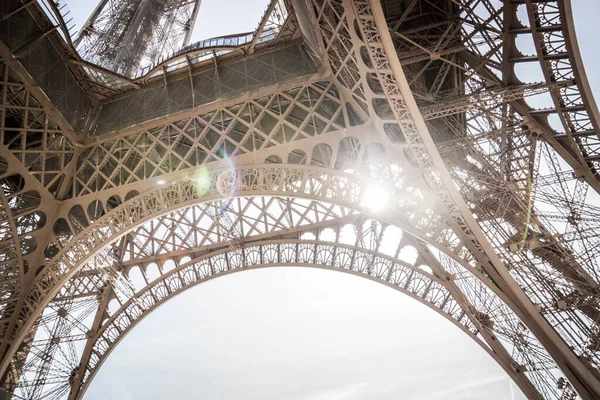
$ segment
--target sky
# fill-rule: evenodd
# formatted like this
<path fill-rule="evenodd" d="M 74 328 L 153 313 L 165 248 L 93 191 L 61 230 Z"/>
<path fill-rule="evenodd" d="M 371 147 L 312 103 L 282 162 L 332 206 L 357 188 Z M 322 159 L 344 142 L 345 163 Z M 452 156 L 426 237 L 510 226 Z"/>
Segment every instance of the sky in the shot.
<path fill-rule="evenodd" d="M 337 272 L 296 268 L 274 268 L 242 272 L 206 282 L 176 297 L 148 316 L 124 338 L 100 370 L 85 396 L 85 400 L 180 399 L 292 400 L 417 399 L 521 399 L 525 398 L 504 372 L 480 347 L 457 328 L 435 312 L 397 292 L 374 282 Z M 203 0 L 192 41 L 233 33 L 254 30 L 267 4 L 267 0 Z M 588 77 L 596 96 L 600 100 L 600 47 L 595 28 L 600 9 L 598 0 L 572 0 L 577 36 Z M 96 4 L 87 0 L 68 0 L 68 4 L 79 28 Z M 525 70 L 522 74 L 536 74 Z"/>
<path fill-rule="evenodd" d="M 439 314 L 390 288 L 364 278 L 332 271 L 288 267 L 239 272 L 203 283 L 169 301 L 147 317 L 125 337 L 101 368 L 84 399 L 89 400 L 123 399 L 203 399 L 270 400 L 439 399 L 458 400 L 481 399 L 498 400 L 523 398 L 504 372 L 477 344 Z"/>

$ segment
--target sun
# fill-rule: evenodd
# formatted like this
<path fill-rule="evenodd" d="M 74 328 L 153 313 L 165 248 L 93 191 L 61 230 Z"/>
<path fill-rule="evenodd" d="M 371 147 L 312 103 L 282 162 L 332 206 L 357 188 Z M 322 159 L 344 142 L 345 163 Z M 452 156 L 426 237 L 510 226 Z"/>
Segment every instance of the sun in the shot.
<path fill-rule="evenodd" d="M 381 211 L 388 205 L 390 198 L 390 194 L 388 190 L 381 185 L 377 184 L 370 184 L 372 185 L 367 185 L 363 191 L 361 202 L 362 206 L 373 212 L 377 212 Z"/>

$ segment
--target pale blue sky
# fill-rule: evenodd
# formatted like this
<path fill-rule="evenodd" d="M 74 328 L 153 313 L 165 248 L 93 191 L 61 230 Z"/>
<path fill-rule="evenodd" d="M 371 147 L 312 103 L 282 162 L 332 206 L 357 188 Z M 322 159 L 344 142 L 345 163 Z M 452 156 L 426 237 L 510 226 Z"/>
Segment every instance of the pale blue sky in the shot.
<path fill-rule="evenodd" d="M 389 288 L 357 277 L 334 272 L 293 268 L 279 268 L 238 273 L 207 282 L 177 297 L 150 315 L 123 340 L 99 372 L 86 396 L 86 400 L 175 399 L 297 400 L 410 399 L 523 399 L 522 395 L 497 364 L 481 349 L 457 328 L 431 310 Z M 203 0 L 192 41 L 226 34 L 253 30 L 266 6 L 267 0 Z M 597 0 L 572 0 L 579 43 L 589 79 L 597 94 L 600 87 L 600 48 L 596 28 L 600 5 Z M 88 0 L 69 0 L 69 5 L 80 28 L 95 4 Z"/>

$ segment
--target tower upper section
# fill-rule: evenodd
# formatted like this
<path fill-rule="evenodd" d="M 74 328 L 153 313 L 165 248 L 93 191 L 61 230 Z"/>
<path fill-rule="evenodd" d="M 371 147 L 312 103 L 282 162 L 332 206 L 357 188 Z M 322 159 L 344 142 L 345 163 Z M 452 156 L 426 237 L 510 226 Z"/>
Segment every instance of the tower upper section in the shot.
<path fill-rule="evenodd" d="M 132 77 L 140 67 L 156 62 L 161 57 L 172 53 L 188 43 L 201 0 L 102 0 L 84 25 L 75 42 L 79 53 L 84 59 L 123 75 Z"/>

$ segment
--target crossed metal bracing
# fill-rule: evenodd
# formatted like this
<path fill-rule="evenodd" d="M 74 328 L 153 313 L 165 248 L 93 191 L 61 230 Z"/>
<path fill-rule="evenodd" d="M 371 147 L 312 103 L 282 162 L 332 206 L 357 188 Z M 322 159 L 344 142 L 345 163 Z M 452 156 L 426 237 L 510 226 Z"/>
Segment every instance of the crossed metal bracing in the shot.
<path fill-rule="evenodd" d="M 526 103 L 508 98 L 487 104 L 508 103 L 524 117 L 535 123 L 537 132 L 553 145 L 578 173 L 598 190 L 594 160 L 597 153 L 597 136 L 598 112 L 579 59 L 574 43 L 569 2 L 547 1 L 534 2 L 520 1 L 469 1 L 462 7 L 454 7 L 450 15 L 460 15 L 461 20 L 449 16 L 447 9 L 439 9 L 437 21 L 430 13 L 419 14 L 420 2 L 411 2 L 412 7 L 396 18 L 407 28 L 401 30 L 397 22 L 391 23 L 395 44 L 418 102 L 423 106 L 435 109 L 435 104 L 457 95 L 456 89 L 474 93 L 491 88 L 525 87 L 514 72 L 541 61 L 543 76 L 535 77 L 548 85 L 564 82 L 564 87 L 549 91 L 552 107 L 546 100 L 540 109 L 532 108 Z M 464 81 L 464 86 L 446 87 L 449 75 Z M 522 51 L 532 51 L 523 45 L 528 39 L 535 43 L 534 54 L 523 54 Z M 420 78 L 429 74 L 429 85 Z M 526 80 L 532 75 L 519 74 Z"/>
<path fill-rule="evenodd" d="M 232 229 L 243 234 L 245 243 L 234 249 L 224 246 L 225 239 L 210 212 L 211 204 L 185 208 L 142 225 L 88 262 L 60 291 L 53 302 L 55 311 L 48 314 L 39 323 L 47 332 L 31 343 L 31 350 L 19 388 L 20 397 L 31 398 L 35 391 L 49 398 L 53 395 L 67 392 L 75 379 L 84 384 L 121 336 L 129 330 L 138 318 L 178 292 L 212 275 L 231 270 L 273 265 L 301 265 L 337 268 L 364 274 L 385 282 L 437 309 L 472 335 L 482 344 L 486 341 L 504 366 L 518 381 L 524 379 L 515 374 L 515 366 L 540 385 L 548 398 L 556 391 L 552 385 L 548 386 L 548 374 L 556 373 L 552 362 L 527 330 L 494 293 L 467 269 L 441 253 L 435 257 L 422 242 L 403 234 L 396 226 L 388 226 L 345 208 L 311 200 L 263 197 L 259 198 L 236 198 L 224 211 L 232 222 Z M 84 351 L 86 370 L 77 368 L 82 347 L 76 343 L 88 340 Z M 186 266 L 186 261 L 197 258 L 204 260 L 185 269 L 170 270 L 177 265 Z M 470 295 L 471 307 L 459 296 L 457 286 Z M 61 341 L 53 343 L 51 339 L 58 326 L 62 328 Z M 536 392 L 523 380 L 523 390 L 532 397 Z M 100 313 L 93 322 L 89 317 L 99 306 Z M 38 384 L 40 377 L 52 378 L 43 386 Z M 496 338 L 506 343 L 506 350 L 497 346 Z M 118 264 L 117 274 L 106 272 Z M 47 353 L 58 354 L 52 359 L 44 358 Z M 512 354 L 507 360 L 504 350 Z"/>
<path fill-rule="evenodd" d="M 490 334 L 497 335 L 508 343 L 515 342 L 528 346 L 528 353 L 521 347 L 512 348 L 515 362 L 524 358 L 530 362 L 545 363 L 543 351 L 536 356 L 538 344 L 517 338 L 530 335 L 505 306 L 480 294 L 486 290 L 479 286 L 478 310 L 486 310 L 491 314 L 464 308 L 464 301 L 456 298 L 456 286 L 469 287 L 469 279 L 461 276 L 456 283 L 447 283 L 439 274 L 443 267 L 462 275 L 468 274 L 465 270 L 444 256 L 439 263 L 431 255 L 419 256 L 416 248 L 428 254 L 422 244 L 402 236 L 401 232 L 393 227 L 385 229 L 378 221 L 361 219 L 351 214 L 341 217 L 343 210 L 332 207 L 325 213 L 321 212 L 315 220 L 306 219 L 306 228 L 296 233 L 286 232 L 288 240 L 268 240 L 269 231 L 262 232 L 263 239 L 258 242 L 248 243 L 235 250 L 215 250 L 202 256 L 195 256 L 189 251 L 169 254 L 169 247 L 181 246 L 180 242 L 173 242 L 165 248 L 156 258 L 148 258 L 146 252 L 152 244 L 146 239 L 139 251 L 122 251 L 121 262 L 127 271 L 127 285 L 124 290 L 113 282 L 108 282 L 101 276 L 96 279 L 95 287 L 88 284 L 89 295 L 99 293 L 97 300 L 79 296 L 73 305 L 72 320 L 61 322 L 71 329 L 69 341 L 62 342 L 63 349 L 73 346 L 72 341 L 87 341 L 85 354 L 89 359 L 86 370 L 79 369 L 73 374 L 78 362 L 63 358 L 52 366 L 50 375 L 56 378 L 49 386 L 51 391 L 69 390 L 68 377 L 79 379 L 84 391 L 92 375 L 119 340 L 147 312 L 152 310 L 172 296 L 203 280 L 231 271 L 274 265 L 316 266 L 354 272 L 388 284 L 420 300 L 441 312 L 482 344 Z M 197 207 L 194 211 L 187 210 L 141 230 L 157 232 L 163 224 L 181 220 L 198 223 L 190 214 L 202 215 L 202 209 Z M 86 330 L 91 322 L 86 325 L 75 315 L 91 315 L 100 302 L 102 322 L 93 333 Z M 303 215 L 314 206 L 310 205 L 303 210 L 301 201 L 292 202 L 280 199 L 266 199 L 266 203 L 281 202 L 280 207 L 304 211 Z M 328 229 L 317 229 L 319 217 L 338 224 Z M 48 347 L 48 338 L 31 344 L 40 348 L 38 354 L 45 354 L 44 346 Z M 243 209 L 246 202 L 253 203 L 258 207 L 264 206 L 259 199 L 243 199 L 238 209 Z M 65 297 L 59 294 L 56 299 L 56 308 L 65 307 Z M 80 279 L 92 279 L 85 273 L 97 271 L 97 265 L 87 271 L 82 270 Z M 62 317 L 55 314 L 46 317 L 43 323 L 55 322 Z M 67 287 L 64 292 L 73 298 L 73 294 Z M 182 231 L 190 234 L 190 229 L 185 225 Z M 284 223 L 287 231 L 294 226 Z M 116 297 L 109 301 L 113 289 Z M 353 221 L 340 225 L 340 220 Z M 40 371 L 31 370 L 31 377 Z M 24 391 L 30 388 L 26 385 L 21 385 Z M 540 371 L 528 375 L 536 377 Z M 64 350 L 60 354 L 72 353 Z"/>
<path fill-rule="evenodd" d="M 1 145 L 15 157 L 24 168 L 45 188 L 53 195 L 57 196 L 65 177 L 65 170 L 73 158 L 76 148 L 48 110 L 40 101 L 40 95 L 36 95 L 31 86 L 21 80 L 17 72 L 0 57 L 0 86 L 2 98 L 0 121 L 1 126 L 0 137 Z"/>
<path fill-rule="evenodd" d="M 360 118 L 350 105 L 346 105 L 334 83 L 329 81 L 319 81 L 210 111 L 130 134 L 101 139 L 96 143 L 83 148 L 74 179 L 74 195 L 80 196 L 162 176 L 167 173 L 189 170 L 198 165 L 258 151 L 340 130 L 360 122 Z"/>
<path fill-rule="evenodd" d="M 18 398 L 79 398 L 106 355 L 139 318 L 179 291 L 225 271 L 280 264 L 344 268 L 394 286 L 439 311 L 483 345 L 530 398 L 594 398 L 599 396 L 598 211 L 594 140 L 597 114 L 575 46 L 568 2 L 471 0 L 457 1 L 388 1 L 314 0 L 306 10 L 293 10 L 301 1 L 285 5 L 300 25 L 307 9 L 318 29 L 320 59 L 329 73 L 285 85 L 264 88 L 245 98 L 219 100 L 214 105 L 160 118 L 80 144 L 14 59 L 4 62 L 1 155 L 3 275 L 2 322 L 3 385 Z M 375 181 L 389 188 L 391 202 L 385 211 L 370 212 L 363 201 Z M 543 82 L 523 84 L 517 77 L 516 66 L 539 61 L 544 68 Z M 537 55 L 523 55 L 514 39 L 524 34 L 533 38 Z M 540 96 L 548 96 L 554 105 L 550 110 L 531 107 Z M 269 26 L 275 7 L 271 2 L 257 31 Z M 176 78 L 165 69 L 161 79 Z M 130 81 L 123 90 L 138 90 Z"/>
<path fill-rule="evenodd" d="M 566 9 L 559 10 L 559 2 L 537 2 L 526 6 L 532 27 L 546 24 L 545 35 L 534 38 L 542 43 L 543 60 L 551 65 L 550 75 L 546 74 L 546 81 L 566 84 L 558 90 L 548 90 L 555 103 L 574 105 L 568 113 L 555 109 L 533 110 L 521 101 L 515 101 L 509 96 L 484 103 L 484 107 L 467 111 L 465 115 L 446 119 L 441 126 L 430 123 L 432 134 L 443 134 L 444 130 L 465 137 L 464 152 L 457 151 L 458 142 L 445 144 L 441 149 L 446 163 L 459 167 L 451 171 L 482 222 L 480 224 L 490 237 L 503 237 L 496 245 L 498 253 L 512 247 L 517 254 L 525 246 L 530 247 L 537 258 L 552 265 L 572 282 L 577 282 L 573 287 L 565 288 L 556 276 L 544 278 L 546 290 L 564 292 L 564 298 L 551 300 L 563 307 L 568 302 L 581 301 L 590 320 L 597 321 L 597 295 L 597 255 L 581 249 L 595 242 L 597 235 L 584 226 L 594 220 L 595 207 L 588 204 L 595 196 L 587 196 L 587 185 L 573 178 L 585 179 L 595 187 L 593 174 L 585 174 L 585 164 L 565 158 L 575 170 L 571 177 L 554 150 L 564 157 L 565 148 L 575 154 L 580 153 L 567 143 L 557 147 L 555 139 L 565 137 L 547 128 L 548 121 L 540 121 L 539 117 L 558 116 L 569 132 L 575 130 L 584 133 L 581 127 L 585 125 L 592 143 L 596 135 L 591 127 L 594 120 L 588 116 L 598 112 L 592 102 L 584 106 L 581 93 L 590 91 L 584 78 L 575 86 L 569 81 L 574 78 L 560 24 Z M 419 27 L 419 14 L 415 16 L 415 28 L 408 28 L 408 34 L 394 29 L 395 43 L 416 98 L 424 110 L 437 108 L 426 104 L 456 95 L 456 88 L 477 94 L 485 87 L 499 84 L 512 85 L 520 83 L 514 72 L 515 64 L 534 61 L 539 57 L 525 57 L 518 50 L 513 38 L 536 30 L 527 28 L 527 21 L 517 21 L 517 4 L 492 2 L 472 2 L 472 8 L 455 9 L 468 23 L 453 20 Z M 441 93 L 444 76 L 453 75 L 466 85 L 446 90 L 447 96 Z M 489 191 L 496 183 L 490 178 L 504 169 L 504 179 L 512 184 L 501 191 Z M 567 226 L 560 234 L 551 231 L 556 226 L 547 219 L 561 220 Z M 577 203 L 584 205 L 587 222 L 580 222 Z M 520 239 L 511 236 L 511 229 L 528 233 Z M 520 285 L 527 287 L 531 276 L 527 273 Z M 537 297 L 535 303 L 542 305 L 550 299 Z M 435 77 L 430 87 L 426 82 L 428 73 Z M 590 339 L 584 346 L 596 346 L 596 339 Z M 532 218 L 536 227 L 523 228 Z M 593 322 L 588 329 L 592 336 L 596 329 Z M 549 173 L 552 178 L 548 179 L 535 174 Z M 532 203 L 544 211 L 532 211 Z M 518 191 L 522 193 L 521 200 L 514 200 Z M 510 228 L 497 226 L 499 222 L 508 224 Z M 464 162 L 468 155 L 476 162 Z M 522 202 L 522 206 L 514 207 L 515 201 Z M 536 288 L 528 293 L 535 298 Z M 590 147 L 580 154 L 593 152 Z M 555 198 L 551 191 L 562 193 Z M 545 142 L 536 140 L 538 134 Z M 587 354 L 589 350 L 582 348 L 581 352 Z M 510 90 L 504 89 L 503 94 L 509 94 Z M 564 53 L 557 54 L 559 47 Z M 546 143 L 554 145 L 552 150 Z"/>

